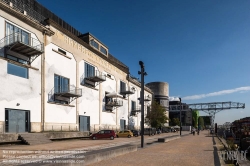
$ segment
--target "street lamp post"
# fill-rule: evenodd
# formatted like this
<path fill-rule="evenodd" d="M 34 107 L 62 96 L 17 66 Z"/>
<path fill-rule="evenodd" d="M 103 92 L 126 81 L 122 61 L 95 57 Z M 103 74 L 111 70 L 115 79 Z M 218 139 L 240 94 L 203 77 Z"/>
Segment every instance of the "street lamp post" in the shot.
<path fill-rule="evenodd" d="M 141 71 L 138 71 L 138 74 L 141 74 L 141 91 L 140 95 L 141 111 L 141 148 L 143 148 L 144 144 L 144 76 L 148 74 L 145 71 L 144 67 L 144 63 L 141 61 L 139 61 L 139 64 L 141 68 Z"/>
<path fill-rule="evenodd" d="M 182 126 L 182 121 L 181 112 L 182 108 L 181 107 L 182 107 L 181 98 L 179 98 L 180 102 L 180 136 L 181 136 Z"/>

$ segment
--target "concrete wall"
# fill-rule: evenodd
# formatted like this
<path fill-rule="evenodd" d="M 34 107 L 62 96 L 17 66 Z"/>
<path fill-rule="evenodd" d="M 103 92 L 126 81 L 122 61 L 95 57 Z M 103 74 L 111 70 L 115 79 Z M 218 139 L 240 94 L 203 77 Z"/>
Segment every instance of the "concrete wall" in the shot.
<path fill-rule="evenodd" d="M 4 125 L 5 117 L 5 108 L 28 110 L 30 111 L 31 131 L 36 132 L 40 131 L 41 113 L 41 67 L 40 69 L 41 63 L 41 55 L 32 62 L 31 66 L 38 69 L 28 68 L 28 79 L 9 74 L 7 74 L 7 61 L 3 59 L 0 59 L 0 64 L 1 68 L 0 73 L 0 85 L 1 89 L 0 100 L 0 121 Z M 35 29 L 29 26 L 23 22 L 21 22 L 14 17 L 11 16 L 3 11 L 1 11 L 0 16 L 0 40 L 5 36 L 5 23 L 8 22 L 30 33 L 32 37 L 43 42 L 43 37 L 42 33 Z M 21 105 L 17 106 L 17 104 L 18 103 Z"/>

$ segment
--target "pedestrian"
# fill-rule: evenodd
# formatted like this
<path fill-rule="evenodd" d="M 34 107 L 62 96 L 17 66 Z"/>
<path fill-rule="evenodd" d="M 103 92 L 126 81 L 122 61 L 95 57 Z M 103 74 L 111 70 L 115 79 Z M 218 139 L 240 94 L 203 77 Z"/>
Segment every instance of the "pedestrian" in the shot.
<path fill-rule="evenodd" d="M 197 135 L 199 135 L 199 128 L 197 131 Z"/>

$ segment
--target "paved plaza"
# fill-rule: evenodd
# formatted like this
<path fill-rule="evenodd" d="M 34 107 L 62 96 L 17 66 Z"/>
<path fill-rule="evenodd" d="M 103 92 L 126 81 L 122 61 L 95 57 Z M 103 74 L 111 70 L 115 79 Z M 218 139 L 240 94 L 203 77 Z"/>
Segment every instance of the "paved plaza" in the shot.
<path fill-rule="evenodd" d="M 104 166 L 117 165 L 122 166 L 122 165 L 126 166 L 130 165 L 145 166 L 147 165 L 152 166 L 158 165 L 167 166 L 167 165 L 174 166 L 220 166 L 219 158 L 217 154 L 217 150 L 218 144 L 217 138 L 210 136 L 207 131 L 204 131 L 199 134 L 194 136 L 188 132 L 183 132 L 183 137 L 164 143 L 155 142 L 160 138 L 168 136 L 179 135 L 179 133 L 166 133 L 158 135 L 152 136 L 145 136 L 145 147 L 140 149 L 140 137 L 126 138 L 119 138 L 112 140 L 107 139 L 105 140 L 74 140 L 58 141 L 47 144 L 35 145 L 4 145 L 0 146 L 0 160 L 0 165 L 10 165 L 7 163 L 1 163 L 4 160 L 3 155 L 3 150 L 12 151 L 16 150 L 19 151 L 52 151 L 59 150 L 57 151 L 68 150 L 79 150 L 90 151 L 123 145 L 128 144 L 137 145 L 139 149 L 135 152 L 133 152 L 95 163 L 91 164 L 91 166 L 95 166 L 100 165 Z M 24 154 L 18 154 L 21 155 L 36 155 L 31 153 Z M 12 165 L 18 165 L 17 163 Z"/>
<path fill-rule="evenodd" d="M 110 159 L 101 161 L 97 163 L 91 164 L 91 166 L 100 166 L 98 165 L 107 166 L 135 166 L 133 165 L 140 166 L 220 166 L 219 158 L 217 154 L 216 147 L 214 144 L 217 140 L 213 137 L 208 135 L 208 131 L 203 131 L 198 135 L 194 136 L 190 134 L 179 139 L 174 140 L 166 143 L 157 143 L 149 145 L 142 149 L 138 149 L 138 151 L 127 154 Z"/>

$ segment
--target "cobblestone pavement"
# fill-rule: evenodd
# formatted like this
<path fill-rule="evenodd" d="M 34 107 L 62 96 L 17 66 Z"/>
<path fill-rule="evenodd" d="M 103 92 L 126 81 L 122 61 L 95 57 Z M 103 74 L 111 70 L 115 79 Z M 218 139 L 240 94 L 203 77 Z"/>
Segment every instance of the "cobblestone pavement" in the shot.
<path fill-rule="evenodd" d="M 110 159 L 101 161 L 97 163 L 91 164 L 91 166 L 95 166 L 99 165 L 106 166 L 113 166 L 111 165 L 118 166 L 116 165 L 123 166 L 135 166 L 133 165 L 140 166 L 215 166 L 220 166 L 219 158 L 217 154 L 216 149 L 214 146 L 214 141 L 213 137 L 209 136 L 207 131 L 203 131 L 198 135 L 194 136 L 190 134 L 179 139 L 174 140 L 167 143 L 156 143 L 152 145 L 149 145 L 142 149 L 138 149 L 138 151 L 127 154 Z"/>

